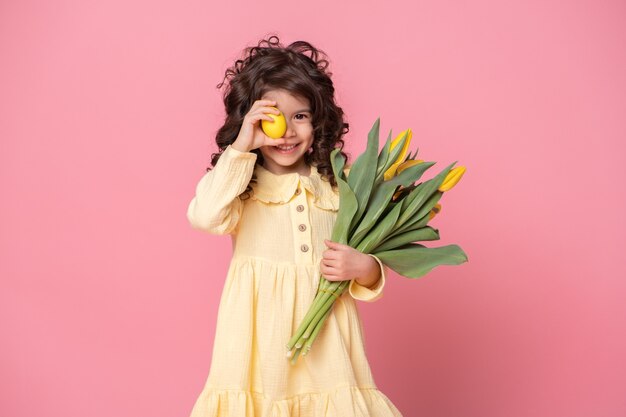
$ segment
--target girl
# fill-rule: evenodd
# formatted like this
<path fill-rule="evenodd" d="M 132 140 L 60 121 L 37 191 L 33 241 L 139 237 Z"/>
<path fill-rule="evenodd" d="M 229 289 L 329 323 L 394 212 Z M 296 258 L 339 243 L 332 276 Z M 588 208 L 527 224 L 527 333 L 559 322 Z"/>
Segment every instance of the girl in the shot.
<path fill-rule="evenodd" d="M 221 152 L 213 155 L 212 165 L 199 181 L 186 214 L 192 227 L 213 234 L 231 234 L 233 254 L 220 301 L 211 364 L 207 381 L 192 410 L 191 417 L 354 417 L 358 416 L 399 417 L 401 413 L 375 385 L 365 352 L 362 327 L 355 300 L 371 302 L 382 296 L 387 270 L 377 257 L 329 240 L 339 206 L 339 197 L 329 155 L 337 143 L 343 148 L 342 136 L 349 130 L 341 108 L 334 103 L 334 87 L 326 68 L 329 61 L 317 57 L 320 52 L 307 42 L 299 41 L 283 48 L 275 35 L 246 50 L 247 55 L 226 72 L 225 79 L 230 77 L 224 97 L 227 116 L 215 139 Z M 339 297 L 309 353 L 292 365 L 286 355 L 286 345 L 303 318 L 316 294 L 321 274 L 330 281 L 351 280 L 349 289 Z M 261 129 L 261 120 L 273 120 L 268 113 L 279 114 L 275 107 L 286 116 L 287 130 L 281 139 L 268 138 Z"/>

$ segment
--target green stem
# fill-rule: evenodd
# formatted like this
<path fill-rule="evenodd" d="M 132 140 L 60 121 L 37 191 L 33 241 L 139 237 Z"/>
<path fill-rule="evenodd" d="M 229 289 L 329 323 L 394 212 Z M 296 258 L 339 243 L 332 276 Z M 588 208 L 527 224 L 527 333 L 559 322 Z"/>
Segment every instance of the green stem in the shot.
<path fill-rule="evenodd" d="M 327 300 L 325 304 L 330 306 L 324 310 L 322 305 L 322 310 L 318 310 L 318 315 L 323 311 L 323 316 L 316 321 L 317 317 L 311 320 L 309 327 L 314 326 L 312 333 L 307 338 L 301 337 L 296 345 L 296 349 L 291 357 L 291 363 L 294 364 L 296 360 L 295 359 L 301 352 L 303 357 L 308 354 L 314 341 L 321 330 L 328 316 L 331 312 L 335 300 L 333 294 L 328 294 L 334 299 Z M 342 281 L 333 282 L 333 287 L 337 287 L 337 293 L 341 295 L 348 286 L 350 281 L 346 280 Z"/>
<path fill-rule="evenodd" d="M 304 352 L 302 356 L 306 356 L 310 350 L 313 342 L 317 336 L 324 324 L 327 318 L 330 314 L 332 310 L 333 309 L 328 309 L 328 310 L 321 319 L 320 321 L 307 341 L 303 347 Z"/>
<path fill-rule="evenodd" d="M 296 331 L 286 346 L 289 353 L 294 347 L 300 349 L 315 327 L 319 320 L 321 315 L 325 313 L 335 300 L 335 296 L 329 292 L 336 292 L 340 289 L 338 292 L 340 295 L 345 287 L 345 283 L 350 281 L 330 281 L 320 276 L 320 288 L 317 293 L 313 303 L 306 314 Z M 320 291 L 324 289 L 327 291 Z"/>
<path fill-rule="evenodd" d="M 325 294 L 324 292 L 318 290 L 318 292 L 315 297 L 305 316 L 302 320 L 294 335 L 291 338 L 286 346 L 288 351 L 292 349 L 297 342 L 308 326 L 312 318 L 314 317 L 322 303 L 322 299 Z M 328 280 L 324 279 L 319 284 L 323 285 L 325 280 L 328 282 Z"/>
<path fill-rule="evenodd" d="M 331 291 L 338 294 L 336 297 L 334 294 L 329 293 L 325 293 L 325 301 L 321 308 L 318 311 L 316 315 L 312 320 L 308 327 L 303 336 L 305 339 L 309 338 L 311 333 L 316 325 L 324 314 L 332 307 L 337 298 L 341 295 L 342 291 L 345 287 L 344 283 L 350 281 L 334 281 L 327 291 Z"/>
<path fill-rule="evenodd" d="M 300 355 L 301 349 L 297 349 L 294 354 L 290 362 L 293 366 L 295 364 L 299 355 Z"/>

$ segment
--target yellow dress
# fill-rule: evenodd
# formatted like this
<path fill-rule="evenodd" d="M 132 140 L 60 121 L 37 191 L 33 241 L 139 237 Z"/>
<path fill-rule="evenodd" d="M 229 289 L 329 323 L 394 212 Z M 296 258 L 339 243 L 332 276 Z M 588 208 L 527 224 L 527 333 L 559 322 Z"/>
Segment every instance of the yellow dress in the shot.
<path fill-rule="evenodd" d="M 388 270 L 376 256 L 381 269 L 381 278 L 370 288 L 362 286 L 352 279 L 348 288 L 338 299 L 308 354 L 299 356 L 294 366 L 286 356 L 286 346 L 314 299 L 319 281 L 321 254 L 327 247 L 322 240 L 330 239 L 339 206 L 339 196 L 312 165 L 310 176 L 293 173 L 277 175 L 256 164 L 256 153 L 242 152 L 228 145 L 215 167 L 200 179 L 188 208 L 187 217 L 192 227 L 213 234 L 231 234 L 233 254 L 223 288 L 218 313 L 210 371 L 204 387 L 193 406 L 191 417 L 402 417 L 401 413 L 376 386 L 366 357 L 363 329 L 355 300 L 373 302 L 382 296 Z M 254 171 L 257 176 L 252 198 L 243 199 L 239 197 L 249 183 Z"/>

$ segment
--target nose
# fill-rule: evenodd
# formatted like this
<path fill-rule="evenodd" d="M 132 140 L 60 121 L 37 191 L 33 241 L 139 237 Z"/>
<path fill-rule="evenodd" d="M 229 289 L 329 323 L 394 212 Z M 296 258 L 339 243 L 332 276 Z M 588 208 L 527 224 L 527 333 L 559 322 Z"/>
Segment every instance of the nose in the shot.
<path fill-rule="evenodd" d="M 289 122 L 287 122 L 287 128 L 284 135 L 283 134 L 283 138 L 289 138 L 295 136 L 296 132 Z"/>

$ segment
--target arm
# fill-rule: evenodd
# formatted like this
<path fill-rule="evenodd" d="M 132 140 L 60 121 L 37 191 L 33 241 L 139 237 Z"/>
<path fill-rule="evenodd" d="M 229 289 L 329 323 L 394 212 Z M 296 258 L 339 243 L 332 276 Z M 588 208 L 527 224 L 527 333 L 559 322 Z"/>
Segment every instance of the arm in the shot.
<path fill-rule="evenodd" d="M 224 151 L 213 169 L 205 173 L 196 186 L 195 195 L 187 207 L 187 219 L 192 227 L 213 234 L 224 234 L 231 233 L 237 226 L 244 204 L 238 196 L 245 190 L 252 176 L 257 156 L 254 152 L 244 152 L 229 145 Z"/>
<path fill-rule="evenodd" d="M 387 272 L 386 267 L 379 258 L 372 254 L 367 254 L 375 259 L 379 267 L 374 269 L 366 276 L 353 279 L 351 281 L 348 288 L 349 294 L 354 298 L 366 302 L 372 302 L 377 300 L 383 296 L 383 289 L 385 285 Z"/>
<path fill-rule="evenodd" d="M 372 302 L 377 300 L 382 297 L 387 275 L 388 269 L 376 255 L 363 253 L 347 245 L 338 243 L 328 239 L 324 239 L 324 243 L 330 248 L 322 253 L 322 259 L 320 269 L 325 277 L 330 280 L 344 280 L 346 276 L 357 276 L 349 281 L 348 290 L 349 294 L 355 299 L 367 302 Z M 326 265 L 326 262 L 337 264 L 337 259 L 344 260 L 333 268 Z M 333 254 L 334 250 L 339 252 L 343 255 L 337 255 Z M 367 257 L 373 258 L 375 262 L 371 259 Z"/>

